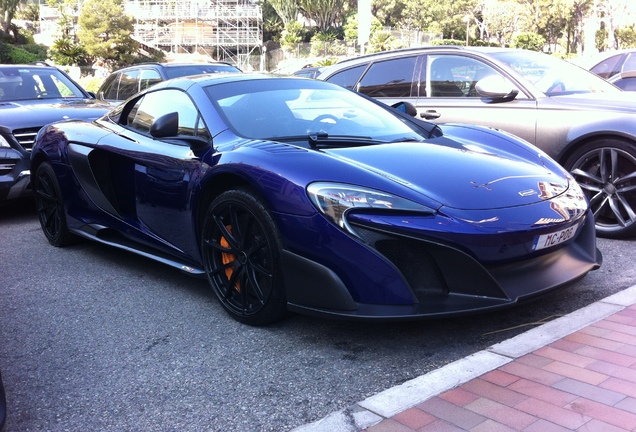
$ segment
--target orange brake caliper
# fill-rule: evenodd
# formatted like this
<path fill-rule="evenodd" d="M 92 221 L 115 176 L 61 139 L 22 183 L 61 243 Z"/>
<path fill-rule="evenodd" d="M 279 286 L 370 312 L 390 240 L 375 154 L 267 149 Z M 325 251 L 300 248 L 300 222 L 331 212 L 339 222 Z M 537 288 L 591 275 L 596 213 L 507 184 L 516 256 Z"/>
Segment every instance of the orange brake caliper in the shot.
<path fill-rule="evenodd" d="M 236 256 L 234 254 L 223 252 L 222 255 L 222 264 L 226 265 L 236 260 Z M 226 277 L 230 280 L 234 272 L 234 267 L 227 267 L 225 270 Z M 225 248 L 229 248 L 230 247 L 229 243 L 223 235 L 220 240 L 220 245 Z M 238 291 L 239 293 L 241 289 L 240 285 L 240 281 L 237 280 L 234 288 Z M 232 232 L 231 225 L 227 225 L 226 227 L 230 233 Z"/>

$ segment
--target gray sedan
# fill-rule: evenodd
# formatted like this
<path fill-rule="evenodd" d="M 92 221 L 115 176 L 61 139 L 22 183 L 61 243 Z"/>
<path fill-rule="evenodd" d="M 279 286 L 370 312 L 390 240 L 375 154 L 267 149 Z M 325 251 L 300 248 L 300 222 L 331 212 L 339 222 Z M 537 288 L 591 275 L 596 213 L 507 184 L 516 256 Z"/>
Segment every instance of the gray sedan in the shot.
<path fill-rule="evenodd" d="M 612 238 L 623 238 L 636 235 L 636 104 L 632 93 L 625 92 L 592 73 L 550 55 L 529 51 L 500 48 L 426 47 L 371 54 L 343 61 L 324 70 L 318 78 L 339 84 L 391 104 L 408 100 L 415 106 L 419 117 L 429 121 L 470 123 L 494 127 L 519 136 L 534 144 L 558 161 L 572 173 L 584 189 L 591 202 L 599 235 Z"/>

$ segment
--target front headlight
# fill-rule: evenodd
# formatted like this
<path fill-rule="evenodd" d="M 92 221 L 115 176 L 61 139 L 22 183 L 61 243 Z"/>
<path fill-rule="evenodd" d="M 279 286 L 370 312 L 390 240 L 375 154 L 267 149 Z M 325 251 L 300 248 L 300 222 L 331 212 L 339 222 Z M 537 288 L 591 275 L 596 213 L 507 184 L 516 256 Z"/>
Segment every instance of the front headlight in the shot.
<path fill-rule="evenodd" d="M 330 219 L 333 223 L 342 228 L 348 229 L 346 219 L 346 214 L 353 209 L 358 210 L 368 209 L 425 214 L 430 215 L 435 213 L 434 209 L 388 193 L 364 187 L 338 183 L 318 182 L 310 184 L 307 188 L 307 192 L 310 199 L 320 212 Z"/>
<path fill-rule="evenodd" d="M 0 148 L 9 148 L 11 147 L 8 141 L 1 135 L 0 136 Z"/>

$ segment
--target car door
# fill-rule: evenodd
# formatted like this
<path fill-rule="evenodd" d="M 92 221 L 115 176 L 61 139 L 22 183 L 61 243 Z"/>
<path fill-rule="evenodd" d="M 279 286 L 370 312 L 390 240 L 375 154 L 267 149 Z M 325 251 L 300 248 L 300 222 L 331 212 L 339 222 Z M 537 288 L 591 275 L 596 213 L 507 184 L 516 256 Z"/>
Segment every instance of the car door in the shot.
<path fill-rule="evenodd" d="M 175 89 L 163 89 L 155 92 L 150 92 L 135 100 L 128 102 L 133 106 L 124 108 L 119 121 L 121 128 L 116 134 L 111 134 L 99 140 L 98 149 L 104 149 L 103 156 L 93 158 L 94 171 L 99 171 L 98 164 L 109 167 L 100 184 L 101 190 L 108 190 L 103 185 L 109 183 L 107 187 L 113 190 L 107 194 L 115 212 L 123 219 L 158 242 L 161 246 L 170 248 L 172 253 L 183 253 L 189 258 L 198 257 L 198 250 L 191 212 L 195 181 L 202 178 L 204 170 L 201 161 L 184 138 L 196 136 L 210 141 L 210 135 L 195 105 L 186 93 Z M 155 138 L 150 135 L 150 128 L 154 121 L 166 114 L 178 112 L 178 133 L 176 137 Z"/>
<path fill-rule="evenodd" d="M 523 138 L 532 143 L 536 142 L 537 102 L 519 86 L 515 85 L 519 91 L 518 95 L 512 100 L 504 102 L 494 102 L 477 94 L 475 87 L 479 80 L 491 75 L 504 77 L 513 83 L 512 79 L 494 65 L 487 63 L 481 59 L 459 54 L 428 54 L 420 70 L 419 96 L 415 104 L 420 118 L 430 121 L 448 123 L 467 123 L 498 128 Z"/>

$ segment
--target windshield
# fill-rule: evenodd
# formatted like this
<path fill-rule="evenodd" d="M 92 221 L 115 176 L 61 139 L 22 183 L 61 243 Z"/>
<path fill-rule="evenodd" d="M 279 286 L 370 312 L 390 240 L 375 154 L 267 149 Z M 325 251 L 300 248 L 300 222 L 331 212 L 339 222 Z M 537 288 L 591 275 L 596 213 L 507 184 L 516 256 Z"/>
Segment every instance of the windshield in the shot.
<path fill-rule="evenodd" d="M 494 53 L 492 56 L 508 65 L 541 91 L 549 96 L 555 96 L 561 94 L 586 93 L 620 93 L 620 90 L 603 79 L 590 72 L 568 62 L 553 56 L 531 51 L 507 51 Z"/>
<path fill-rule="evenodd" d="M 52 68 L 33 68 L 20 66 L 18 67 L 4 67 L 0 68 L 0 100 L 5 101 L 14 101 L 40 99 L 71 98 L 85 98 L 84 93 L 63 74 L 56 69 Z"/>
<path fill-rule="evenodd" d="M 192 75 L 220 73 L 232 73 L 241 72 L 239 69 L 233 66 L 224 64 L 209 64 L 201 63 L 203 64 L 191 65 L 187 65 L 169 66 L 165 68 L 165 73 L 168 78 L 174 78 Z"/>
<path fill-rule="evenodd" d="M 400 140 L 422 140 L 423 137 L 384 108 L 350 91 L 329 83 L 306 79 L 289 79 L 281 78 L 234 82 L 206 87 L 207 94 L 225 118 L 231 127 L 238 135 L 249 138 L 278 140 L 316 136 L 327 138 L 335 137 L 376 140 L 384 142 Z"/>

